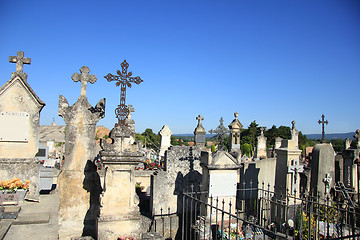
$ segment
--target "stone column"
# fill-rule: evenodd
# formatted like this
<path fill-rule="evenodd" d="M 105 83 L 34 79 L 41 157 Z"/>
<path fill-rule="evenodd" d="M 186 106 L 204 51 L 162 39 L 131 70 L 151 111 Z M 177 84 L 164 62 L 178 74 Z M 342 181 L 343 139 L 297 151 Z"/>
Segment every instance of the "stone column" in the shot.
<path fill-rule="evenodd" d="M 96 76 L 88 74 L 90 70 L 85 65 L 80 69 L 81 75 L 76 73 L 71 77 L 75 82 L 80 81 L 82 85 L 81 94 L 77 102 L 70 107 L 65 97 L 59 95 L 59 108 L 58 113 L 64 120 L 66 124 L 65 145 L 65 162 L 61 173 L 58 180 L 59 190 L 59 239 L 71 239 L 71 237 L 78 237 L 82 235 L 84 218 L 89 206 L 90 197 L 86 190 L 83 189 L 84 171 L 87 160 L 93 161 L 97 154 L 95 151 L 95 130 L 97 122 L 104 117 L 105 111 L 105 99 L 100 100 L 96 106 L 92 107 L 89 103 L 86 96 L 86 85 L 88 82 L 93 83 L 96 81 Z"/>
<path fill-rule="evenodd" d="M 230 152 L 237 152 L 240 157 L 241 157 L 240 138 L 240 136 L 241 130 L 243 126 L 237 118 L 238 117 L 238 113 L 236 111 L 234 114 L 235 118 L 228 126 L 230 130 Z"/>
<path fill-rule="evenodd" d="M 205 137 L 206 132 L 203 126 L 202 125 L 202 120 L 204 120 L 204 119 L 201 115 L 197 115 L 199 116 L 195 118 L 198 120 L 198 124 L 194 131 L 194 139 L 195 145 L 199 147 L 200 148 L 204 148 L 205 146 L 206 135 Z"/>
<path fill-rule="evenodd" d="M 171 137 L 172 133 L 168 126 L 166 125 L 165 124 L 159 132 L 160 137 L 161 135 L 161 140 L 160 151 L 159 155 L 162 157 L 166 156 L 165 155 L 165 151 L 171 146 Z"/>

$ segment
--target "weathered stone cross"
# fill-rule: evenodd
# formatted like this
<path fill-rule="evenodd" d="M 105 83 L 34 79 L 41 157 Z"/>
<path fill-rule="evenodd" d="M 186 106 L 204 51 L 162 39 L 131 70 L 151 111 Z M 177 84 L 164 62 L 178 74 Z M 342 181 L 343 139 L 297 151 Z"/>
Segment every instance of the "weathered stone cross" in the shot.
<path fill-rule="evenodd" d="M 353 136 L 356 140 L 357 142 L 357 146 L 356 144 L 357 148 L 360 148 L 360 130 L 358 130 L 360 129 L 356 130 L 355 135 Z"/>
<path fill-rule="evenodd" d="M 198 119 L 198 126 L 201 126 L 202 124 L 202 120 L 204 120 L 204 118 L 200 115 L 199 114 L 196 118 L 197 121 Z"/>
<path fill-rule="evenodd" d="M 17 56 L 9 56 L 9 62 L 14 63 L 16 63 L 16 72 L 21 73 L 23 72 L 23 64 L 31 64 L 31 58 L 25 58 L 24 56 L 24 52 L 20 51 L 17 51 Z"/>
<path fill-rule="evenodd" d="M 217 134 L 218 142 L 219 140 L 219 145 L 218 149 L 220 150 L 224 150 L 224 141 L 225 135 L 230 131 L 224 127 L 223 122 L 223 118 L 221 117 L 219 121 L 220 123 L 220 125 L 214 130 L 212 129 L 208 132 L 211 134 L 215 133 Z"/>
<path fill-rule="evenodd" d="M 81 97 L 85 97 L 86 99 L 86 92 L 87 84 L 88 82 L 93 83 L 95 83 L 97 79 L 98 78 L 94 75 L 89 75 L 90 70 L 87 66 L 83 66 L 80 70 L 81 74 L 77 73 L 74 73 L 72 76 L 73 81 L 76 82 L 80 81 L 81 83 Z"/>
<path fill-rule="evenodd" d="M 298 160 L 295 160 L 295 159 L 291 161 L 291 166 L 288 167 L 288 173 L 291 173 L 292 175 L 291 193 L 292 194 L 294 195 L 296 190 L 297 193 L 297 188 L 298 184 L 297 180 L 298 176 L 297 175 L 302 172 L 304 171 L 304 166 L 299 164 Z"/>
<path fill-rule="evenodd" d="M 330 189 L 331 181 L 332 183 L 332 178 L 329 173 L 326 173 L 325 178 L 324 177 L 323 181 L 325 185 L 325 194 L 328 194 Z"/>
<path fill-rule="evenodd" d="M 325 142 L 325 124 L 328 124 L 328 121 L 327 120 L 325 121 L 324 122 L 325 118 L 324 114 L 322 114 L 322 121 L 319 120 L 318 123 L 321 124 L 322 124 L 322 142 Z"/>
<path fill-rule="evenodd" d="M 118 118 L 118 124 L 121 125 L 126 126 L 125 121 L 128 116 L 130 112 L 129 108 L 127 107 L 125 103 L 126 95 L 126 87 L 132 88 L 131 87 L 131 83 L 134 83 L 139 84 L 144 81 L 138 76 L 136 77 L 132 77 L 132 72 L 127 72 L 129 65 L 126 61 L 125 59 L 121 64 L 122 70 L 123 71 L 117 70 L 117 76 L 109 73 L 108 75 L 104 76 L 107 80 L 109 82 L 113 81 L 117 81 L 115 86 L 120 86 L 121 88 L 120 100 L 120 104 L 115 110 L 116 118 Z"/>

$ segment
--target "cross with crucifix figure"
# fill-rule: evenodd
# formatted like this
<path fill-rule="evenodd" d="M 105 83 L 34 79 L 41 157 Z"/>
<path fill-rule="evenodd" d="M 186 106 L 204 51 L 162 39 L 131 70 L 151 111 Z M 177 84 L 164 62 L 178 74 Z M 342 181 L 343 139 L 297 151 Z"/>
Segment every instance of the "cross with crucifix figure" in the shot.
<path fill-rule="evenodd" d="M 16 63 L 16 72 L 12 73 L 15 74 L 17 74 L 26 79 L 23 80 L 26 80 L 27 76 L 27 74 L 23 72 L 23 64 L 31 64 L 31 58 L 25 58 L 24 56 L 24 52 L 20 51 L 17 51 L 17 56 L 9 56 L 9 62 L 14 63 Z"/>
<path fill-rule="evenodd" d="M 360 130 L 358 129 L 357 129 L 353 137 L 355 138 L 357 143 L 356 144 L 357 148 L 360 148 Z"/>
<path fill-rule="evenodd" d="M 117 70 L 117 75 L 113 75 L 109 73 L 108 75 L 104 76 L 107 80 L 109 82 L 113 81 L 117 81 L 115 86 L 120 86 L 121 88 L 120 99 L 120 104 L 115 110 L 116 118 L 118 118 L 118 124 L 121 125 L 126 126 L 125 121 L 128 116 L 130 113 L 130 111 L 128 107 L 125 103 L 126 95 L 126 87 L 132 88 L 131 87 L 131 83 L 134 83 L 139 84 L 144 81 L 138 76 L 136 77 L 132 77 L 132 72 L 128 72 L 127 70 L 129 66 L 125 59 L 121 64 L 122 70 L 123 71 Z"/>
<path fill-rule="evenodd" d="M 94 74 L 90 75 L 89 76 L 90 69 L 86 66 L 84 66 L 80 68 L 80 70 L 81 74 L 77 73 L 74 73 L 72 76 L 73 81 L 76 82 L 80 81 L 81 83 L 81 93 L 80 97 L 82 97 L 86 98 L 86 94 L 87 84 L 89 82 L 92 84 L 96 82 L 97 81 L 97 77 Z"/>
<path fill-rule="evenodd" d="M 323 113 L 322 115 L 322 121 L 319 120 L 318 123 L 321 124 L 322 124 L 322 142 L 325 142 L 325 123 L 327 126 L 328 122 L 327 119 L 325 122 L 325 117 Z"/>
<path fill-rule="evenodd" d="M 229 133 L 229 130 L 224 127 L 223 122 L 223 118 L 221 117 L 219 121 L 220 123 L 220 125 L 214 130 L 211 129 L 209 132 L 211 134 L 215 133 L 217 134 L 216 137 L 217 137 L 219 142 L 219 146 L 218 149 L 220 150 L 224 150 L 224 139 L 226 134 Z"/>
<path fill-rule="evenodd" d="M 298 183 L 297 178 L 298 180 L 298 173 L 300 173 L 304 172 L 304 166 L 299 164 L 299 161 L 295 159 L 293 160 L 291 160 L 291 164 L 292 165 L 288 166 L 288 173 L 292 174 L 291 192 L 294 196 L 295 192 L 297 192 Z"/>
<path fill-rule="evenodd" d="M 325 185 L 325 194 L 328 194 L 330 189 L 331 181 L 332 183 L 332 178 L 329 173 L 326 173 L 325 178 L 324 177 L 323 181 Z"/>

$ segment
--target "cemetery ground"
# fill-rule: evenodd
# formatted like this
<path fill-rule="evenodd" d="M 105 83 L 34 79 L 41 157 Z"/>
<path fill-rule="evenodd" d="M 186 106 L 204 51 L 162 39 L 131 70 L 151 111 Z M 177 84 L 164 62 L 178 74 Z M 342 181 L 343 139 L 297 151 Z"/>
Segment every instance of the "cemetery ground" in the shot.
<path fill-rule="evenodd" d="M 58 190 L 56 189 L 40 195 L 40 202 L 30 201 L 25 201 L 21 202 L 17 205 L 6 205 L 2 207 L 3 213 L 10 212 L 18 212 L 18 215 L 16 219 L 0 219 L 0 240 L 29 239 L 45 240 L 54 239 L 58 239 L 58 213 L 59 197 Z M 57 176 L 59 174 L 59 170 L 57 170 L 54 175 L 54 182 L 56 182 Z"/>

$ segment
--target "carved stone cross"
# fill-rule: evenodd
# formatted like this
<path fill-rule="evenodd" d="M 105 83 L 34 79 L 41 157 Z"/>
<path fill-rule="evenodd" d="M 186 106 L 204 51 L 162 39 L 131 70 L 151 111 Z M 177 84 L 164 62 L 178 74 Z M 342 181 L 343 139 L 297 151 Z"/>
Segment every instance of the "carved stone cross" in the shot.
<path fill-rule="evenodd" d="M 20 51 L 18 51 L 17 54 L 17 56 L 9 56 L 9 62 L 14 63 L 16 63 L 16 72 L 19 73 L 23 73 L 23 64 L 31 64 L 31 58 L 25 58 L 24 56 L 24 52 Z"/>
<path fill-rule="evenodd" d="M 198 119 L 198 126 L 202 125 L 202 120 L 204 120 L 204 118 L 200 115 L 199 114 L 196 118 L 197 121 Z"/>
<path fill-rule="evenodd" d="M 291 192 L 291 194 L 295 195 L 295 191 L 297 191 L 298 181 L 297 182 L 298 177 L 298 173 L 300 173 L 304 171 L 304 166 L 299 164 L 298 160 L 295 160 L 295 159 L 291 161 L 291 165 L 289 166 L 288 167 L 288 173 L 291 173 L 292 175 Z"/>
<path fill-rule="evenodd" d="M 80 81 L 81 83 L 81 97 L 85 97 L 86 99 L 86 92 L 87 84 L 88 82 L 93 83 L 95 83 L 97 79 L 98 78 L 94 75 L 89 75 L 90 69 L 86 66 L 84 66 L 80 68 L 80 70 L 81 74 L 77 73 L 74 73 L 72 76 L 73 81 L 76 82 Z"/>
<path fill-rule="evenodd" d="M 325 122 L 325 117 L 323 113 L 322 115 L 322 121 L 320 120 L 317 122 L 320 124 L 322 124 L 322 142 L 325 142 L 325 123 L 327 126 L 328 122 L 327 119 Z"/>
<path fill-rule="evenodd" d="M 325 178 L 324 177 L 323 181 L 325 185 L 325 194 L 328 194 L 330 189 L 331 181 L 332 183 L 332 178 L 329 173 L 326 173 Z"/>
<path fill-rule="evenodd" d="M 128 106 L 127 107 L 125 103 L 126 97 L 126 87 L 132 88 L 131 87 L 131 83 L 134 83 L 139 84 L 144 81 L 138 76 L 136 77 L 132 77 L 132 72 L 128 72 L 127 70 L 129 66 L 125 59 L 121 64 L 122 70 L 123 71 L 117 70 L 117 76 L 109 73 L 109 74 L 105 76 L 108 82 L 115 81 L 117 81 L 115 86 L 120 86 L 121 88 L 120 100 L 120 104 L 115 110 L 116 118 L 118 118 L 118 124 L 126 126 L 125 122 L 130 112 Z"/>
<path fill-rule="evenodd" d="M 130 119 L 131 119 L 132 114 L 130 113 L 135 112 L 135 109 L 133 107 L 133 105 L 128 105 L 129 113 L 127 118 Z"/>
<path fill-rule="evenodd" d="M 357 143 L 356 144 L 357 148 L 360 148 L 360 130 L 358 130 L 360 129 L 356 130 L 355 135 L 353 136 L 356 140 Z"/>

